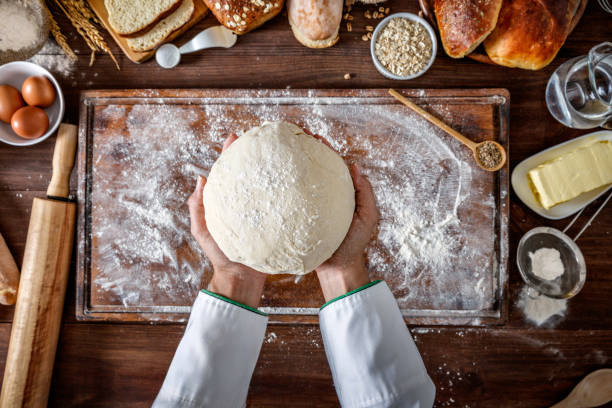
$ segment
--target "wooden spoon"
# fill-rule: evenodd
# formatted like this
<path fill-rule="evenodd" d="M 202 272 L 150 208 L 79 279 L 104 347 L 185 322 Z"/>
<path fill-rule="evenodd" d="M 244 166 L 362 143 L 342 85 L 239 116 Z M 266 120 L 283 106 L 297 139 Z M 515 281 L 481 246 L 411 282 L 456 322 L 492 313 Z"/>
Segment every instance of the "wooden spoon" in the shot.
<path fill-rule="evenodd" d="M 474 158 L 479 166 L 486 171 L 497 171 L 503 167 L 507 159 L 506 151 L 500 144 L 494 141 L 486 141 L 478 143 L 472 141 L 453 129 L 445 123 L 418 106 L 396 91 L 390 88 L 389 93 L 402 103 L 430 122 L 443 130 L 458 140 L 472 150 Z M 478 150 L 487 144 L 493 144 L 498 150 L 501 155 L 501 159 L 498 165 L 494 167 L 488 167 L 481 162 L 478 154 Z"/>
<path fill-rule="evenodd" d="M 565 399 L 550 408 L 582 408 L 597 407 L 603 405 L 612 400 L 612 369 L 601 369 L 591 373 L 579 382 L 572 391 Z"/>

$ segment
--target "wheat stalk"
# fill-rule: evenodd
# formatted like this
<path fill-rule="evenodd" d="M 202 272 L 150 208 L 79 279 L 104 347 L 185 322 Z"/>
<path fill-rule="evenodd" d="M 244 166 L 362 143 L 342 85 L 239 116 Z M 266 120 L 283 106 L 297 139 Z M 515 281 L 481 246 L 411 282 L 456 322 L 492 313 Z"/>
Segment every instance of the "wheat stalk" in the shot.
<path fill-rule="evenodd" d="M 98 22 L 95 16 L 86 4 L 81 0 L 54 0 L 58 6 L 68 18 L 79 34 L 85 41 L 91 51 L 90 66 L 92 65 L 95 59 L 95 51 L 102 51 L 108 54 L 115 64 L 118 70 L 120 70 L 119 64 L 94 23 Z"/>
<path fill-rule="evenodd" d="M 68 57 L 73 61 L 77 59 L 77 56 L 70 46 L 68 45 L 67 40 L 63 33 L 61 31 L 50 10 L 45 5 L 45 9 L 48 16 L 51 27 L 51 32 L 56 41 L 61 48 Z"/>

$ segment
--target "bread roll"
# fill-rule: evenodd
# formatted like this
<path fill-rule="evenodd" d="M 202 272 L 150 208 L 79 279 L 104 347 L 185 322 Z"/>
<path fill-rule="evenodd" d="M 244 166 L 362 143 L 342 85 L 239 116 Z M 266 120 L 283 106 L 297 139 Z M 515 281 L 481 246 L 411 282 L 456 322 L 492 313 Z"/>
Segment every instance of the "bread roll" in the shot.
<path fill-rule="evenodd" d="M 343 0 L 288 0 L 288 16 L 290 25 L 294 35 L 298 41 L 307 47 L 312 48 L 325 48 L 333 46 L 339 39 L 339 29 L 342 17 L 343 4 Z"/>
<path fill-rule="evenodd" d="M 461 58 L 470 53 L 492 32 L 496 25 L 503 0 L 434 0 L 434 11 L 443 47 L 447 54 L 453 58 Z"/>
<path fill-rule="evenodd" d="M 549 64 L 555 57 L 573 27 L 573 21 L 576 14 L 582 12 L 580 0 L 505 0 L 501 9 L 497 25 L 495 29 L 484 42 L 485 50 L 491 60 L 499 65 L 534 70 L 538 70 Z"/>
<path fill-rule="evenodd" d="M 223 25 L 237 34 L 244 34 L 260 26 L 277 15 L 282 9 L 284 5 L 284 0 L 204 0 L 208 7 L 218 20 Z"/>

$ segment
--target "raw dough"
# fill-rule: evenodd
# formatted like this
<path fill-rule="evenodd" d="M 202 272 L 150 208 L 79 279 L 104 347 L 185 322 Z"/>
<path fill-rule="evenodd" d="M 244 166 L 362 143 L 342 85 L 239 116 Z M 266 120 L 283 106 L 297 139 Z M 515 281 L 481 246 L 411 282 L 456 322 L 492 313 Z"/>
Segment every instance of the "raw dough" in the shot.
<path fill-rule="evenodd" d="M 213 165 L 204 189 L 204 201 L 206 224 L 213 238 L 228 258 L 269 274 L 287 273 L 301 275 L 311 271 L 330 257 L 342 242 L 351 223 L 355 207 L 353 186 L 349 171 L 342 158 L 321 142 L 306 134 L 298 126 L 285 122 L 266 122 L 262 126 L 253 128 L 245 133 L 227 149 Z"/>

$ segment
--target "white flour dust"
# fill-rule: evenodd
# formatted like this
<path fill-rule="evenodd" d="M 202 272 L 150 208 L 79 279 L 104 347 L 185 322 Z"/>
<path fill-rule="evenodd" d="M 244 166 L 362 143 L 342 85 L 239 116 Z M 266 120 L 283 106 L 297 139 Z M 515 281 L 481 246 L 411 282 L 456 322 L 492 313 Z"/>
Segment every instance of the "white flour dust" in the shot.
<path fill-rule="evenodd" d="M 471 224 L 471 217 L 494 220 L 495 202 L 492 194 L 475 187 L 471 153 L 426 122 L 401 108 L 391 109 L 389 105 L 333 104 L 320 97 L 320 103 L 312 105 L 272 103 L 234 105 L 222 100 L 195 105 L 136 105 L 129 111 L 111 105 L 98 112 L 100 123 L 107 127 L 127 116 L 127 129 L 118 127 L 113 137 L 98 144 L 94 154 L 94 211 L 98 252 L 100 274 L 93 283 L 117 296 L 124 305 L 159 304 L 157 297 L 162 291 L 168 302 L 190 304 L 205 267 L 205 257 L 190 236 L 186 200 L 193 188 L 197 174 L 208 171 L 218 156 L 218 150 L 210 148 L 211 141 L 219 148 L 225 136 L 233 132 L 238 133 L 265 121 L 289 120 L 323 137 L 349 161 L 357 161 L 372 183 L 381 215 L 378 239 L 368 248 L 368 259 L 372 277 L 385 279 L 404 310 L 470 310 L 490 307 L 495 300 L 496 266 L 491 232 L 493 223 L 481 231 Z M 97 166 L 102 174 L 109 174 L 108 157 L 122 170 L 113 169 L 116 175 L 111 181 L 95 178 Z M 366 134 L 371 119 L 376 117 L 376 134 Z"/>
<path fill-rule="evenodd" d="M 0 19 L 2 22 L 0 25 L 0 51 L 4 51 L 8 50 L 15 51 L 19 51 L 32 46 L 38 42 L 41 35 L 41 27 L 42 23 L 40 15 L 35 14 L 23 1 L 4 1 L 0 2 Z"/>
<path fill-rule="evenodd" d="M 530 294 L 530 290 L 529 287 L 525 286 L 520 293 L 517 305 L 522 311 L 526 319 L 539 326 L 541 326 L 554 316 L 564 317 L 567 306 L 567 299 L 553 299 L 540 294 Z"/>
<path fill-rule="evenodd" d="M 528 254 L 531 261 L 531 267 L 534 274 L 540 278 L 546 280 L 554 280 L 563 274 L 565 269 L 558 250 L 551 248 L 540 248 L 534 252 L 529 252 Z"/>
<path fill-rule="evenodd" d="M 29 59 L 28 61 L 41 66 L 54 74 L 58 74 L 64 77 L 68 77 L 73 73 L 75 66 L 75 61 L 69 58 L 53 40 L 49 39 L 38 53 Z"/>

